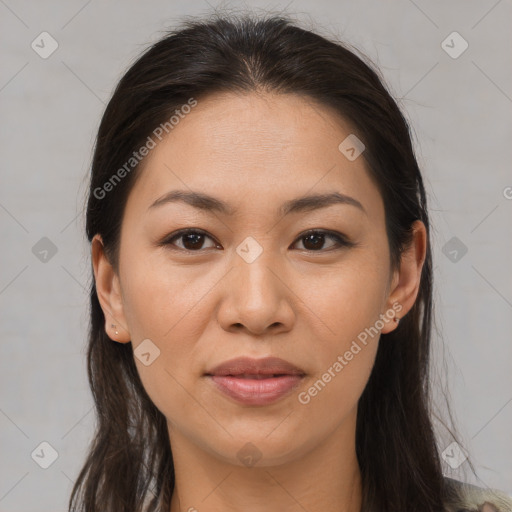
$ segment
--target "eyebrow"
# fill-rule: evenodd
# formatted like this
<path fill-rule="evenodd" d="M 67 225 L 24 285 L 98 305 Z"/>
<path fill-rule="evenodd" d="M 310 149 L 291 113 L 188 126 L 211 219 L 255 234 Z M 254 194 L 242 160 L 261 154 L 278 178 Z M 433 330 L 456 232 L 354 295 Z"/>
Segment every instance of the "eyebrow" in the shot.
<path fill-rule="evenodd" d="M 179 202 L 183 202 L 197 209 L 209 212 L 217 212 L 229 216 L 233 216 L 238 210 L 232 207 L 223 201 L 214 197 L 200 192 L 180 190 L 173 190 L 165 194 L 153 202 L 148 209 L 149 210 L 170 203 Z M 367 213 L 363 206 L 359 201 L 352 197 L 338 192 L 327 193 L 310 195 L 297 198 L 287 201 L 278 209 L 277 213 L 282 216 L 292 213 L 296 213 L 310 211 L 328 207 L 336 204 L 349 205 L 356 207 L 366 214 Z"/>

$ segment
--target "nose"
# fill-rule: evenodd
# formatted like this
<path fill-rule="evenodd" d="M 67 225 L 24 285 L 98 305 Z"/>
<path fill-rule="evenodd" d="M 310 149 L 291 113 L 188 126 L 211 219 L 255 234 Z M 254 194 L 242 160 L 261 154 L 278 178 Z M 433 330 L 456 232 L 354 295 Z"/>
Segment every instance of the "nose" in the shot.
<path fill-rule="evenodd" d="M 225 278 L 223 285 L 221 304 L 218 310 L 218 320 L 223 329 L 229 332 L 244 330 L 253 335 L 262 335 L 266 333 L 276 334 L 291 329 L 294 321 L 295 315 L 292 305 L 294 295 L 290 287 L 290 283 L 282 266 L 278 265 L 269 251 L 264 251 L 258 258 L 250 263 L 239 257 L 235 258 L 234 267 Z"/>

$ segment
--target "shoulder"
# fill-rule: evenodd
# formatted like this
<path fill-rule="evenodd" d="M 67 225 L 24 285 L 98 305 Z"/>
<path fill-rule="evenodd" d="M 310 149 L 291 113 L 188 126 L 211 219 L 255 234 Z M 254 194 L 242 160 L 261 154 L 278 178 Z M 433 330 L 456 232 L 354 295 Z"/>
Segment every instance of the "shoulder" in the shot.
<path fill-rule="evenodd" d="M 499 490 L 480 487 L 446 477 L 444 478 L 447 488 L 447 495 L 446 512 L 512 512 L 512 497 L 505 493 Z"/>

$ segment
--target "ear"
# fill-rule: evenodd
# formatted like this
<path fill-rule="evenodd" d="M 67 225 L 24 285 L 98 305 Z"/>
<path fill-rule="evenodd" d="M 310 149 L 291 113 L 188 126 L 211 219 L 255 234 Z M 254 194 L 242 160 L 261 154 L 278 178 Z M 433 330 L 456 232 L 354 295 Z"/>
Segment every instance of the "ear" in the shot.
<path fill-rule="evenodd" d="M 410 244 L 402 253 L 399 268 L 395 272 L 393 276 L 389 295 L 386 304 L 388 310 L 394 310 L 398 319 L 402 319 L 413 306 L 416 300 L 420 284 L 422 270 L 426 255 L 427 245 L 427 238 L 426 227 L 422 221 L 417 220 L 413 224 L 413 237 Z M 392 320 L 387 322 L 381 332 L 383 334 L 390 332 L 397 326 L 396 321 Z"/>
<path fill-rule="evenodd" d="M 105 317 L 105 330 L 108 336 L 114 341 L 122 343 L 126 343 L 131 341 L 131 337 L 126 323 L 118 275 L 114 270 L 105 253 L 101 235 L 97 234 L 92 241 L 92 259 L 97 295 Z"/>

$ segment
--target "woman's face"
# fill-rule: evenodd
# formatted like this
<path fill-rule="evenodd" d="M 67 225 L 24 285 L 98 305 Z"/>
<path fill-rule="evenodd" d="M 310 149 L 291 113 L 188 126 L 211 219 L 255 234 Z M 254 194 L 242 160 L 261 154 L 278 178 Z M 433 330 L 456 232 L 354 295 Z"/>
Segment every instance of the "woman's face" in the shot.
<path fill-rule="evenodd" d="M 296 95 L 244 95 L 222 94 L 201 100 L 148 155 L 142 174 L 129 195 L 122 224 L 118 274 L 111 274 L 107 262 L 100 256 L 95 267 L 99 293 L 106 317 L 106 329 L 114 341 L 132 341 L 137 368 L 148 395 L 168 420 L 171 443 L 180 439 L 222 460 L 245 465 L 244 454 L 260 457 L 259 466 L 283 463 L 304 455 L 333 434 L 354 431 L 357 403 L 369 378 L 378 346 L 379 333 L 394 330 L 394 312 L 401 318 L 414 302 L 421 263 L 413 258 L 402 279 L 391 271 L 383 201 L 365 166 L 365 161 L 339 149 L 340 144 L 352 133 L 350 128 L 325 109 Z M 240 356 L 252 358 L 279 357 L 301 369 L 304 376 L 292 381 L 297 387 L 266 401 L 253 392 L 240 399 L 221 391 L 208 373 L 219 364 Z M 346 201 L 303 202 L 288 212 L 280 210 L 291 201 L 318 194 L 348 196 Z M 216 201 L 202 201 L 195 207 L 185 200 L 163 201 L 171 191 L 209 195 Z M 341 242 L 329 234 L 305 235 L 308 230 L 328 231 L 341 237 Z M 172 235 L 181 229 L 199 230 L 201 234 L 176 236 Z M 238 378 L 238 387 L 258 385 Z M 211 208 L 222 203 L 225 209 Z"/>

